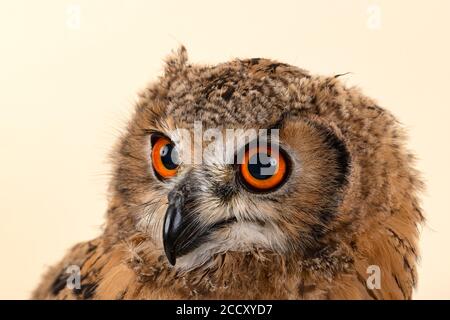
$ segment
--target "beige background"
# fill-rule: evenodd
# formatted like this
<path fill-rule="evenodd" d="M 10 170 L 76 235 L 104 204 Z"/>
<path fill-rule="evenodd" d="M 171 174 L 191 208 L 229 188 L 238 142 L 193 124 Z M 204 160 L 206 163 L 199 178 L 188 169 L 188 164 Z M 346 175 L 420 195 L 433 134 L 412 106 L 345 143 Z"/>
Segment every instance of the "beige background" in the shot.
<path fill-rule="evenodd" d="M 418 164 L 428 184 L 423 204 L 429 223 L 423 229 L 420 280 L 415 298 L 450 298 L 450 218 L 448 186 L 450 180 L 448 140 L 450 136 L 449 61 L 450 1 L 249 1 L 158 1 L 25 1 L 9 0 L 0 4 L 0 267 L 0 298 L 27 298 L 47 265 L 56 262 L 70 245 L 98 235 L 106 207 L 105 193 L 109 170 L 107 154 L 128 117 L 138 90 L 160 73 L 164 56 L 181 43 L 186 44 L 192 62 L 215 63 L 237 57 L 270 57 L 308 69 L 315 73 L 330 74 L 352 72 L 345 81 L 359 86 L 398 116 L 410 132 L 410 146 L 419 156 Z"/>

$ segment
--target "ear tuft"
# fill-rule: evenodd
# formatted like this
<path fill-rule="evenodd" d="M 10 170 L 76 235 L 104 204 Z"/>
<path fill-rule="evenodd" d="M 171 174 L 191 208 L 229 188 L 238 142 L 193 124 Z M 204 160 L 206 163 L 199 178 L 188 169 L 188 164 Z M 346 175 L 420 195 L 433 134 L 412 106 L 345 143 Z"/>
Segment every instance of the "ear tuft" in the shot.
<path fill-rule="evenodd" d="M 188 57 L 187 51 L 185 47 L 181 45 L 176 52 L 174 51 L 165 59 L 166 65 L 165 71 L 166 75 L 176 74 L 184 70 L 187 65 Z"/>

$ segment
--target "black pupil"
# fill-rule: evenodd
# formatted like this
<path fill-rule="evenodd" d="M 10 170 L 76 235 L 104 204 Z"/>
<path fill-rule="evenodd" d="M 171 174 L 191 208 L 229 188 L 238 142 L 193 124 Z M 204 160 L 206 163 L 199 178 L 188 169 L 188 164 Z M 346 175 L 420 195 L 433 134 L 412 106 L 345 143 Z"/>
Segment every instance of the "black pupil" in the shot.
<path fill-rule="evenodd" d="M 268 179 L 276 173 L 278 166 L 277 160 L 266 153 L 258 153 L 254 155 L 249 159 L 248 167 L 249 173 L 255 178 L 261 180 Z"/>
<path fill-rule="evenodd" d="M 163 164 L 168 170 L 172 170 L 177 168 L 178 164 L 177 165 L 178 159 L 178 153 L 174 145 L 168 143 L 160 149 L 160 154 L 161 160 Z"/>

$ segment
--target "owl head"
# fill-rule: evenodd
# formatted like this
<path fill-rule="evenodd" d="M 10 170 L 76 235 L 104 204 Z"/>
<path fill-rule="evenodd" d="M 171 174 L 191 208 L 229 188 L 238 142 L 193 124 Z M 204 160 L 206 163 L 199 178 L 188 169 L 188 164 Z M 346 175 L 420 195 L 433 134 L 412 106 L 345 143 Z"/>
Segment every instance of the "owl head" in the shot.
<path fill-rule="evenodd" d="M 110 237 L 120 241 L 134 234 L 145 235 L 164 253 L 168 262 L 176 267 L 187 269 L 206 263 L 215 254 L 234 251 L 245 252 L 260 250 L 301 260 L 331 247 L 368 248 L 390 231 L 414 243 L 417 234 L 416 225 L 423 219 L 415 195 L 421 184 L 412 165 L 413 158 L 404 148 L 404 134 L 393 116 L 354 88 L 346 88 L 337 76 L 314 76 L 299 68 L 267 59 L 236 60 L 213 66 L 189 64 L 185 48 L 168 57 L 164 75 L 141 92 L 134 115 L 113 154 L 114 173 L 110 188 L 111 198 L 107 227 Z"/>

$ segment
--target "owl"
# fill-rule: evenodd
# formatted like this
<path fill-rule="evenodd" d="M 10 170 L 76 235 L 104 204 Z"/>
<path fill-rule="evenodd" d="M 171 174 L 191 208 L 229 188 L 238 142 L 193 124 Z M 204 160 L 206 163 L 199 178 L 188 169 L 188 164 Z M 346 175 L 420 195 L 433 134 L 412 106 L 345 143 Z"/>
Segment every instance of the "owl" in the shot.
<path fill-rule="evenodd" d="M 109 188 L 109 204 L 102 234 L 96 239 L 75 245 L 59 264 L 49 269 L 33 294 L 33 299 L 411 299 L 417 280 L 417 272 L 419 227 L 424 220 L 418 196 L 422 187 L 420 176 L 414 167 L 414 156 L 405 149 L 405 134 L 395 117 L 355 88 L 344 85 L 339 76 L 317 76 L 297 67 L 267 59 L 237 59 L 213 66 L 190 64 L 185 48 L 181 47 L 167 58 L 163 75 L 140 93 L 132 118 L 112 154 L 112 178 Z"/>

